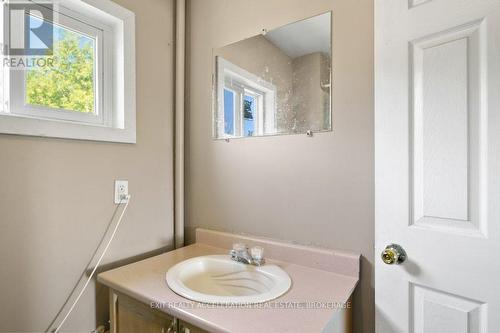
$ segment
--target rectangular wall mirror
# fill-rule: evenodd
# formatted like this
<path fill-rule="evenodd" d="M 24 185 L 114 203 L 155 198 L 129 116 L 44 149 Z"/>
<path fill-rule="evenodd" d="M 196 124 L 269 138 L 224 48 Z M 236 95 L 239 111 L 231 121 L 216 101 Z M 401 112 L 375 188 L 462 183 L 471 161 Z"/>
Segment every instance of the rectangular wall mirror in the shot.
<path fill-rule="evenodd" d="M 214 50 L 214 138 L 224 139 L 260 136 L 307 133 L 307 131 L 318 132 L 331 131 L 331 11 L 323 14 L 277 28 Z"/>

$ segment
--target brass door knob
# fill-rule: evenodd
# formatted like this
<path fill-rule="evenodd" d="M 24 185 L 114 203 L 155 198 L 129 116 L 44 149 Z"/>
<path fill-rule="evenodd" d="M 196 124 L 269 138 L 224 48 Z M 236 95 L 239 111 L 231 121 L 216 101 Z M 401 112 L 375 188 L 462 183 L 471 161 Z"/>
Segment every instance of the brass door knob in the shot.
<path fill-rule="evenodd" d="M 406 259 L 407 255 L 405 251 L 400 245 L 396 244 L 391 244 L 386 246 L 386 248 L 382 251 L 381 256 L 382 259 L 384 263 L 390 265 L 395 264 L 399 264 L 403 263 Z"/>

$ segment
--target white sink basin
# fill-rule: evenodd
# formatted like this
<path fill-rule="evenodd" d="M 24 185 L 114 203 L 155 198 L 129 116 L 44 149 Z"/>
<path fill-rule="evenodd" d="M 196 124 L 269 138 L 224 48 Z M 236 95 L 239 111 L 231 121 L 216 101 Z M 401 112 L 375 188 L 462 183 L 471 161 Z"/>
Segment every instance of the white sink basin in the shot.
<path fill-rule="evenodd" d="M 191 300 L 205 303 L 224 304 L 248 304 L 265 302 L 276 298 L 287 292 L 291 285 L 291 280 L 288 274 L 276 265 L 268 264 L 258 267 L 244 264 L 231 260 L 228 255 L 211 255 L 192 258 L 179 263 L 169 269 L 166 275 L 166 280 L 169 287 L 176 293 Z"/>

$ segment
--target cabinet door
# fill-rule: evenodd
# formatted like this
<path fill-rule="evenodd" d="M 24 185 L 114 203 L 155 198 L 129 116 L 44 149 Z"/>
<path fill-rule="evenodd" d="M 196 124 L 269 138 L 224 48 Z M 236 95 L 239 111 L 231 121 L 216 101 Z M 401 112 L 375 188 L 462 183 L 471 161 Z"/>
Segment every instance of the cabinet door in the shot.
<path fill-rule="evenodd" d="M 196 327 L 190 324 L 183 321 L 179 321 L 179 333 L 209 333 L 209 332 Z"/>
<path fill-rule="evenodd" d="M 169 328 L 173 324 L 173 318 L 144 304 L 130 298 L 124 295 L 111 291 L 111 297 L 112 325 L 111 333 L 167 333 Z"/>

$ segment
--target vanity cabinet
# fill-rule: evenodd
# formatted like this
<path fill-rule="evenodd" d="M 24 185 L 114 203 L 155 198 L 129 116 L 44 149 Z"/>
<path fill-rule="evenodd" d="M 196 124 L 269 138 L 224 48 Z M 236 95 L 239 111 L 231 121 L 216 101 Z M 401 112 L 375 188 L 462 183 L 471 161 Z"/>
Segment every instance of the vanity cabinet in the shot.
<path fill-rule="evenodd" d="M 178 326 L 178 333 L 208 333 L 208 332 L 192 325 L 188 323 L 183 321 L 179 321 Z"/>
<path fill-rule="evenodd" d="M 165 313 L 155 309 L 132 298 L 118 292 L 114 290 L 110 290 L 110 322 L 111 326 L 110 333 L 201 333 L 208 333 L 208 332 L 171 316 Z"/>

